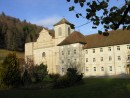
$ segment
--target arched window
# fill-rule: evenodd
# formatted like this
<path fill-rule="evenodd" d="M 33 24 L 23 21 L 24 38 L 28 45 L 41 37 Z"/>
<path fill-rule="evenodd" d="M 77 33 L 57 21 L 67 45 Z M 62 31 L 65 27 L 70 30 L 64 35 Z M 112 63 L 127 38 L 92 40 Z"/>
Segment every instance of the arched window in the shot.
<path fill-rule="evenodd" d="M 42 54 L 42 57 L 45 57 L 46 55 L 44 51 Z"/>
<path fill-rule="evenodd" d="M 70 33 L 70 28 L 68 28 L 68 35 L 70 35 L 71 31 Z"/>
<path fill-rule="evenodd" d="M 60 26 L 58 30 L 58 35 L 61 36 L 62 34 L 62 30 Z"/>

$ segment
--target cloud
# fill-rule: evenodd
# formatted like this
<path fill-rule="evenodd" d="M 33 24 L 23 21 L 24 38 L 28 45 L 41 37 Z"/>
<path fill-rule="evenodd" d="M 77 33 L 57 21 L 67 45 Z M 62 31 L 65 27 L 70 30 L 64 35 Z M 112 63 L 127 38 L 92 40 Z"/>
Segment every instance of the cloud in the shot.
<path fill-rule="evenodd" d="M 39 25 L 50 28 L 62 18 L 59 16 L 52 16 L 50 17 L 49 17 L 35 21 L 36 22 L 32 22 L 34 23 L 38 25 Z"/>

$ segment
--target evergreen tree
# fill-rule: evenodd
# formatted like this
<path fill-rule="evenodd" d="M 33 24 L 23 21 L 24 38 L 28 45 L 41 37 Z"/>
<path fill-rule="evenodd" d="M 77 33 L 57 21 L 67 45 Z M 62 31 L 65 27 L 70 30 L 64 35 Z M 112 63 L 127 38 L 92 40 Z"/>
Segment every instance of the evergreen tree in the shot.
<path fill-rule="evenodd" d="M 20 85 L 21 77 L 20 69 L 19 65 L 18 58 L 17 58 L 15 53 L 12 53 L 8 54 L 6 58 L 4 60 L 1 66 L 1 70 L 2 68 L 1 73 L 1 82 L 9 87 L 12 86 L 10 87 L 15 87 Z"/>

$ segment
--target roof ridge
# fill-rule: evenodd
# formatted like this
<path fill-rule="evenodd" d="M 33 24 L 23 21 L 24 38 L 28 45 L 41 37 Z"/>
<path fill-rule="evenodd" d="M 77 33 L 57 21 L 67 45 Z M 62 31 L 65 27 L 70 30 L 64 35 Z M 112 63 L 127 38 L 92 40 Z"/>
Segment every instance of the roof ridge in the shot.
<path fill-rule="evenodd" d="M 66 23 L 67 24 L 72 25 L 74 25 L 67 20 L 68 19 L 62 18 L 60 21 L 53 25 L 54 26 L 55 26 Z"/>
<path fill-rule="evenodd" d="M 123 29 L 116 29 L 118 30 L 114 30 L 110 31 L 112 30 L 108 31 L 108 33 L 112 33 L 116 31 L 121 31 Z M 92 34 L 85 35 L 85 38 L 87 36 L 96 35 L 99 33 L 94 33 Z M 125 31 L 125 30 L 124 29 L 124 31 Z M 101 34 L 99 34 L 99 35 L 100 35 Z"/>
<path fill-rule="evenodd" d="M 96 33 L 97 34 L 92 34 L 85 36 L 87 44 L 86 44 L 84 48 L 86 49 L 89 48 L 103 47 L 106 46 L 121 45 L 122 44 L 130 44 L 130 40 L 129 35 L 130 37 L 130 31 L 129 30 L 125 30 L 119 29 L 117 30 L 109 31 L 109 36 L 107 36 L 107 37 L 102 35 L 101 37 L 100 34 Z M 97 36 L 98 35 L 100 36 Z"/>

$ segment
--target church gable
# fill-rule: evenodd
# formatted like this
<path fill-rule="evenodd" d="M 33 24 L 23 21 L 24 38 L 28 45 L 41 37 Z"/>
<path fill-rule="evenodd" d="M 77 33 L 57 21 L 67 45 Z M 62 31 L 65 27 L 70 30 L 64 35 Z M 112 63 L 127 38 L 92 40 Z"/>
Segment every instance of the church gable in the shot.
<path fill-rule="evenodd" d="M 44 42 L 51 41 L 52 40 L 52 36 L 49 34 L 49 31 L 43 28 L 43 30 L 41 31 L 37 40 L 37 42 Z"/>

